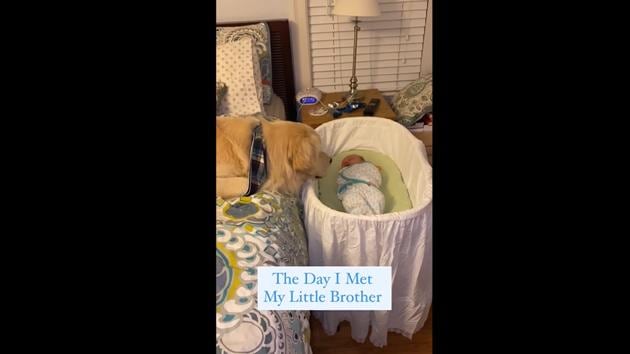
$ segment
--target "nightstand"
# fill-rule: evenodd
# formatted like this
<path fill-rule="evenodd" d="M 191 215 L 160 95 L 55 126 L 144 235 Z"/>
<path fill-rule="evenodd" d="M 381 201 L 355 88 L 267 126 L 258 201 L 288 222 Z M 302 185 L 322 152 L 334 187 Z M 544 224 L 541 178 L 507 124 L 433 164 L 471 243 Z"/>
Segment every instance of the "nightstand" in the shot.
<path fill-rule="evenodd" d="M 431 128 L 425 128 L 424 130 L 420 131 L 412 132 L 413 135 L 424 143 L 425 146 L 427 151 L 428 160 L 431 165 L 432 163 L 432 126 L 429 127 Z"/>
<path fill-rule="evenodd" d="M 380 117 L 394 120 L 396 119 L 396 115 L 378 89 L 369 89 L 367 90 L 359 90 L 363 102 L 367 104 L 371 99 L 376 98 L 380 99 L 379 105 L 373 117 Z M 334 119 L 331 111 L 322 116 L 311 116 L 310 112 L 321 107 L 320 103 L 315 105 L 302 106 L 300 113 L 301 122 L 306 124 L 314 128 L 318 127 L 318 126 Z M 334 93 L 323 93 L 321 102 L 325 105 L 337 101 L 341 101 L 344 96 L 347 95 L 347 92 L 336 92 Z M 358 109 L 350 113 L 345 113 L 337 119 L 353 117 L 359 117 L 364 116 L 363 109 Z"/>

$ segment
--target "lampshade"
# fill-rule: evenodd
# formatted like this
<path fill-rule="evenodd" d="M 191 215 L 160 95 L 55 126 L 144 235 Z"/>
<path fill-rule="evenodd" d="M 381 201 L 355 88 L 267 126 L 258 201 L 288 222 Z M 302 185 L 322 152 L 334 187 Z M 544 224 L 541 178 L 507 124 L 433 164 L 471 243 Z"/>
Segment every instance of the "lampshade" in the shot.
<path fill-rule="evenodd" d="M 378 0 L 336 0 L 332 13 L 333 15 L 366 17 L 371 16 L 379 16 L 381 13 Z"/>

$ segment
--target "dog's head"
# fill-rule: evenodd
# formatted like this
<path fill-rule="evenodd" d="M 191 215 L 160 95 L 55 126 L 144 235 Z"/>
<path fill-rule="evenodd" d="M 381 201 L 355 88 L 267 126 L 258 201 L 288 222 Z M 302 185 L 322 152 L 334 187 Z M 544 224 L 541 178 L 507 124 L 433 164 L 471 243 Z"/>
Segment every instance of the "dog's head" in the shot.
<path fill-rule="evenodd" d="M 325 175 L 330 164 L 331 160 L 329 156 L 320 150 L 321 145 L 319 136 L 313 131 L 306 130 L 289 137 L 288 161 L 295 172 L 304 174 L 310 177 L 322 178 Z"/>
<path fill-rule="evenodd" d="M 263 188 L 269 190 L 274 190 L 293 195 L 297 195 L 303 183 L 311 177 L 319 178 L 324 177 L 331 162 L 331 158 L 321 151 L 321 144 L 319 135 L 310 127 L 302 123 L 286 122 L 275 122 L 267 125 L 268 127 L 264 132 L 269 164 L 269 170 L 268 179 Z"/>

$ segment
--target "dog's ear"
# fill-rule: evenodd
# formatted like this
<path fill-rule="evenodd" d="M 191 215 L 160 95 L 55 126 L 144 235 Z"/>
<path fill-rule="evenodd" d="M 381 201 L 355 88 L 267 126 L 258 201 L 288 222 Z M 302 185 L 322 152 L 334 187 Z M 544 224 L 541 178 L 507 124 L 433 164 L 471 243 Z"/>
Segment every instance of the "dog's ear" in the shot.
<path fill-rule="evenodd" d="M 306 133 L 302 134 L 296 134 L 291 137 L 289 149 L 289 162 L 292 168 L 297 172 L 304 172 L 302 173 L 310 172 L 317 158 L 319 144 L 316 138 L 310 134 Z"/>

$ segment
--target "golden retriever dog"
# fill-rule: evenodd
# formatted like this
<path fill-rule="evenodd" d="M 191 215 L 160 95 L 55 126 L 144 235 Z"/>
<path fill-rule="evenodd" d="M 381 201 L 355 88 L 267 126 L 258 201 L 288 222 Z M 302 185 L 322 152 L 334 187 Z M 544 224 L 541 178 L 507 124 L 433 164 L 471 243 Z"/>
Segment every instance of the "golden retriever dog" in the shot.
<path fill-rule="evenodd" d="M 277 192 L 292 196 L 297 196 L 303 183 L 310 178 L 315 177 L 320 178 L 324 176 L 332 159 L 320 150 L 320 137 L 311 127 L 301 123 L 285 121 L 269 121 L 265 119 L 253 117 L 218 117 L 216 121 L 216 138 L 217 196 L 224 198 L 229 198 L 241 196 L 247 192 L 250 166 L 250 151 L 253 128 L 260 123 L 262 127 L 262 134 L 266 148 L 267 179 L 261 187 L 261 191 Z"/>

